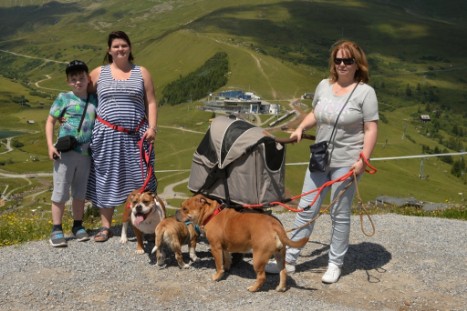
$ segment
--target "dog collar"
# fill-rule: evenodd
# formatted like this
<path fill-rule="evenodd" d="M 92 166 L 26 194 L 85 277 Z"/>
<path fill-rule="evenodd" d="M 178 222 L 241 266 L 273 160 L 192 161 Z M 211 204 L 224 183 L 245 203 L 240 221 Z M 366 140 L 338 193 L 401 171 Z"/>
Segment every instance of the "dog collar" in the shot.
<path fill-rule="evenodd" d="M 193 227 L 198 235 L 202 234 L 201 233 L 201 230 L 199 226 L 195 224 L 190 220 L 186 220 L 188 221 L 185 221 L 185 225 L 187 226 L 191 224 L 192 226 L 193 224 Z"/>
<path fill-rule="evenodd" d="M 203 225 L 203 228 L 211 219 L 222 211 L 224 207 L 224 204 L 218 204 L 217 208 L 214 211 L 204 222 Z"/>

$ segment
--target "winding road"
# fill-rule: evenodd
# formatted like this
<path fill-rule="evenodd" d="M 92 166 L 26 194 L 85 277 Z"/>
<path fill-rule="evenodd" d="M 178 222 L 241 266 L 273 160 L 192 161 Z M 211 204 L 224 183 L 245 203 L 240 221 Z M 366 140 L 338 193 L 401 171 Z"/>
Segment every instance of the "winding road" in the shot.
<path fill-rule="evenodd" d="M 11 147 L 11 143 L 12 137 L 8 137 L 7 139 L 6 137 L 6 142 L 3 142 L 3 139 L 0 143 L 4 145 L 7 150 L 3 152 L 0 153 L 1 154 L 5 154 L 10 152 L 14 149 Z"/>
<path fill-rule="evenodd" d="M 159 195 L 165 199 L 174 199 L 172 198 L 183 199 L 188 197 L 185 193 L 177 192 L 173 189 L 178 185 L 189 182 L 187 178 L 166 186 Z M 395 157 L 377 158 L 372 158 L 372 161 L 383 160 L 389 160 L 408 159 L 447 156 L 457 156 L 466 155 L 467 152 L 461 152 L 457 153 L 451 153 L 427 155 L 428 154 L 412 155 Z M 5 178 L 16 178 L 25 179 L 28 184 L 32 184 L 30 178 L 41 177 L 52 177 L 52 173 L 27 173 L 23 174 L 9 173 L 4 171 L 0 171 L 0 177 Z M 253 52 L 248 51 L 248 52 L 255 62 L 257 67 L 261 73 L 267 80 L 270 86 L 274 99 L 276 96 L 276 92 L 267 77 L 263 69 L 261 62 L 262 60 L 256 56 Z M 66 62 L 32 56 L 13 52 L 6 50 L 0 49 L 0 52 L 11 54 L 16 56 L 34 59 L 40 59 L 45 63 L 50 62 L 62 64 L 66 64 Z M 1 195 L 1 198 L 6 200 L 19 188 L 12 189 L 7 193 L 9 187 L 8 184 Z M 2 139 L 1 143 L 6 146 L 6 151 L 1 152 L 0 154 L 4 154 L 12 151 L 11 141 L 11 137 L 6 139 L 5 143 Z M 161 127 L 168 128 L 200 134 L 204 134 L 204 132 L 195 131 L 181 127 L 165 126 L 159 126 Z M 39 83 L 51 79 L 51 75 L 46 75 L 45 79 L 35 82 L 35 86 L 42 89 L 61 91 L 55 89 L 42 87 Z M 300 111 L 296 108 L 297 99 L 290 100 L 290 106 L 299 113 L 295 115 L 294 119 L 300 117 Z M 262 126 L 268 123 L 271 119 L 271 117 L 262 123 L 260 118 L 255 117 L 255 125 Z M 298 163 L 288 163 L 285 165 L 307 165 L 309 162 L 300 162 Z M 231 45 L 230 43 L 216 41 L 220 42 L 219 43 Z M 37 195 L 44 191 L 42 190 L 37 193 L 32 195 Z M 455 70 L 453 69 L 447 69 L 445 71 Z M 156 173 L 165 171 L 155 171 Z"/>

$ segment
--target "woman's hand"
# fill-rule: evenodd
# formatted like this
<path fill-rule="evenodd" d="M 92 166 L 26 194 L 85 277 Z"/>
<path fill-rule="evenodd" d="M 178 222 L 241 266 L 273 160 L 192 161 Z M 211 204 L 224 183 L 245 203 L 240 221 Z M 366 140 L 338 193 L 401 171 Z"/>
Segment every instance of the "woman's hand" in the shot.
<path fill-rule="evenodd" d="M 302 135 L 304 131 L 310 129 L 316 125 L 316 119 L 313 111 L 307 114 L 307 115 L 297 128 L 292 133 L 289 138 L 295 138 L 296 142 L 300 142 L 302 138 Z"/>
<path fill-rule="evenodd" d="M 355 173 L 357 175 L 359 175 L 365 172 L 366 165 L 363 160 L 362 158 L 358 158 L 360 159 L 354 163 L 351 168 Z"/>
<path fill-rule="evenodd" d="M 303 131 L 301 128 L 298 128 L 296 129 L 291 133 L 290 138 L 292 139 L 296 139 L 297 144 L 299 142 L 300 142 L 302 137 Z"/>
<path fill-rule="evenodd" d="M 143 137 L 144 137 L 144 139 L 150 143 L 153 143 L 155 139 L 156 135 L 156 131 L 155 129 L 150 127 L 150 128 L 147 129 Z"/>

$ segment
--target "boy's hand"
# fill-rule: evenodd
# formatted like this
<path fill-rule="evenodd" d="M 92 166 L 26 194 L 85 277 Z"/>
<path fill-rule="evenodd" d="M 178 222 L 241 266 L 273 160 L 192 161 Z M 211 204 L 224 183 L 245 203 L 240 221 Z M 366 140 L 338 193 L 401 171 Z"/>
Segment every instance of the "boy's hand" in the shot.
<path fill-rule="evenodd" d="M 60 158 L 60 152 L 58 152 L 58 150 L 53 146 L 51 147 L 49 147 L 49 159 L 54 160 L 56 160 Z"/>

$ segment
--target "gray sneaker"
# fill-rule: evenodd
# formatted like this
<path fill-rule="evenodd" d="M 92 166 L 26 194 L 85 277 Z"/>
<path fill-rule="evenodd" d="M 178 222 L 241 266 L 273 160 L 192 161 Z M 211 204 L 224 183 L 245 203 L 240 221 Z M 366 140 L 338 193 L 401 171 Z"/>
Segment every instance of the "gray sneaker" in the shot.
<path fill-rule="evenodd" d="M 81 242 L 86 241 L 90 239 L 89 235 L 84 227 L 80 227 L 78 228 L 72 228 L 72 232 L 77 241 Z"/>
<path fill-rule="evenodd" d="M 265 271 L 266 273 L 275 274 L 279 274 L 280 272 L 279 266 L 277 264 L 276 260 L 272 259 L 267 263 L 265 267 Z M 294 273 L 296 269 L 295 265 L 291 264 L 290 264 L 286 262 L 285 265 L 286 270 L 288 274 L 292 274 Z"/>
<path fill-rule="evenodd" d="M 67 242 L 63 233 L 63 231 L 53 231 L 51 234 L 49 242 L 54 247 L 65 247 L 67 246 Z"/>

